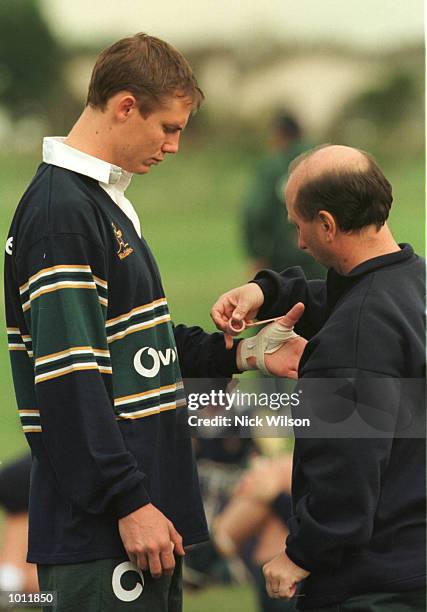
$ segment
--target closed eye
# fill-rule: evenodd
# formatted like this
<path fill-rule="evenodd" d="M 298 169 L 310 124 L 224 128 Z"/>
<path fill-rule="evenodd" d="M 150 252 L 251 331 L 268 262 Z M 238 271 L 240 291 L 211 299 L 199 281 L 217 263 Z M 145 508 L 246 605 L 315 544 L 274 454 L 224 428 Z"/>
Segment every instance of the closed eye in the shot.
<path fill-rule="evenodd" d="M 163 127 L 163 131 L 167 134 L 173 134 L 182 131 L 182 127 L 178 125 L 164 125 Z"/>

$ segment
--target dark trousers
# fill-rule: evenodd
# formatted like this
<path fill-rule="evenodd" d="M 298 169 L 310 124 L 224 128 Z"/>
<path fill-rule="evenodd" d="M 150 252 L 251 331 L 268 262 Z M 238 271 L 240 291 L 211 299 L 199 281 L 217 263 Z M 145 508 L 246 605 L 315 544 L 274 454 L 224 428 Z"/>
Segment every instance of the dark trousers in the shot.
<path fill-rule="evenodd" d="M 176 557 L 176 566 L 173 576 L 153 579 L 149 572 L 143 572 L 127 560 L 120 559 L 107 559 L 77 564 L 57 565 L 38 565 L 39 584 L 42 591 L 53 591 L 57 593 L 57 605 L 53 607 L 45 607 L 43 612 L 182 612 L 182 560 Z"/>
<path fill-rule="evenodd" d="M 311 609 L 306 612 L 426 612 L 426 593 L 425 588 L 421 589 L 396 593 L 371 593 L 353 597 L 341 603 L 315 609 Z"/>

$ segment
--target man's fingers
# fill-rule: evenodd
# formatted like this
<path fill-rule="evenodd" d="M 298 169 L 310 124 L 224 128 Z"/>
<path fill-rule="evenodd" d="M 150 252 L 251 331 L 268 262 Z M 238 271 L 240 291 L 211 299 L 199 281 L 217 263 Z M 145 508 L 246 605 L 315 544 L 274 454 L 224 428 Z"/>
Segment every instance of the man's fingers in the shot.
<path fill-rule="evenodd" d="M 296 590 L 296 584 L 288 585 L 285 581 L 281 581 L 279 577 L 269 577 L 266 582 L 266 588 L 268 595 L 272 598 L 276 598 L 289 599 L 295 596 Z"/>
<path fill-rule="evenodd" d="M 280 582 L 280 578 L 273 575 L 271 566 L 271 562 L 263 566 L 263 572 L 265 577 L 266 583 L 266 589 L 269 597 L 274 598 L 279 598 Z"/>
<path fill-rule="evenodd" d="M 233 348 L 233 337 L 230 335 L 225 333 L 224 336 L 226 349 L 229 350 Z"/>
<path fill-rule="evenodd" d="M 244 326 L 243 327 L 242 323 L 252 309 L 251 303 L 244 299 L 241 299 L 236 307 L 233 311 L 231 317 L 231 322 L 234 329 L 242 331 Z"/>
<path fill-rule="evenodd" d="M 263 571 L 266 581 L 266 586 L 269 596 L 275 598 L 284 598 L 289 599 L 295 596 L 297 585 L 298 582 L 308 576 L 309 572 L 294 564 L 287 556 L 285 552 L 282 552 L 269 562 L 263 566 Z"/>
<path fill-rule="evenodd" d="M 175 532 L 174 541 L 167 542 L 160 550 L 154 547 L 146 553 L 139 553 L 136 564 L 144 571 L 149 570 L 153 578 L 159 578 L 164 575 L 170 576 L 173 574 L 175 567 L 175 561 L 174 552 L 182 556 L 185 553 L 182 547 L 182 538 L 172 526 L 173 531 Z"/>
<path fill-rule="evenodd" d="M 222 295 L 213 306 L 210 312 L 210 315 L 216 326 L 223 331 L 225 331 L 233 311 L 236 307 L 236 303 L 229 298 L 224 295 Z"/>
<path fill-rule="evenodd" d="M 266 585 L 267 591 L 270 597 L 274 598 L 278 598 L 280 595 L 280 579 L 278 578 L 274 578 L 270 577 L 267 581 Z"/>
<path fill-rule="evenodd" d="M 304 304 L 301 302 L 299 302 L 293 306 L 288 312 L 288 313 L 278 320 L 278 323 L 283 326 L 289 328 L 294 327 L 302 316 L 304 312 L 305 308 Z"/>
<path fill-rule="evenodd" d="M 160 578 L 162 575 L 162 566 L 160 558 L 160 555 L 158 551 L 157 552 L 151 551 L 153 552 L 148 552 L 148 559 L 149 569 L 151 574 L 153 578 Z"/>
<path fill-rule="evenodd" d="M 233 311 L 231 315 L 230 321 L 233 326 L 239 331 L 242 327 L 242 323 L 241 323 L 244 319 L 250 307 L 246 308 L 244 302 L 238 305 Z"/>
<path fill-rule="evenodd" d="M 210 313 L 210 315 L 213 321 L 217 327 L 223 331 L 226 327 L 228 323 L 229 317 L 225 316 L 220 308 L 216 306 L 215 304 Z"/>
<path fill-rule="evenodd" d="M 175 559 L 172 550 L 172 546 L 169 551 L 162 551 L 160 554 L 160 558 L 162 569 L 162 574 L 164 575 L 171 576 L 175 568 Z"/>
<path fill-rule="evenodd" d="M 137 558 L 138 558 L 137 554 L 131 553 L 127 551 L 127 554 L 130 562 L 136 564 L 137 564 Z"/>
<path fill-rule="evenodd" d="M 296 592 L 296 584 L 290 585 L 286 585 L 286 583 L 281 583 L 279 591 L 279 597 L 282 598 L 291 599 L 289 598 L 295 597 L 294 596 Z"/>
<path fill-rule="evenodd" d="M 169 528 L 169 532 L 172 545 L 171 550 L 176 554 L 180 556 L 185 556 L 185 551 L 183 547 L 183 541 L 181 536 L 170 521 Z"/>
<path fill-rule="evenodd" d="M 252 314 L 248 318 L 255 316 L 262 305 L 264 301 L 264 296 L 260 287 L 254 283 L 249 283 L 223 294 L 214 305 L 211 310 L 211 317 L 218 328 L 225 333 L 231 319 L 234 319 L 236 324 L 246 318 L 248 314 Z"/>
<path fill-rule="evenodd" d="M 131 562 L 132 562 L 139 567 L 142 571 L 146 571 L 149 569 L 149 565 L 147 557 L 145 553 L 142 553 L 138 555 L 132 555 Z"/>

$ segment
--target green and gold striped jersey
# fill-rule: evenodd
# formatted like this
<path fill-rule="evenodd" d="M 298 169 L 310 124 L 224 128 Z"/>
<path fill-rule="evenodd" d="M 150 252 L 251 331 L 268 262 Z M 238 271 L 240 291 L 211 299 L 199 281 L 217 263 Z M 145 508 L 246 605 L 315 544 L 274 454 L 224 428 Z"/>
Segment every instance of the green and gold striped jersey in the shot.
<path fill-rule="evenodd" d="M 157 265 L 144 239 L 139 237 L 131 221 L 94 179 L 43 162 L 17 208 L 7 241 L 5 269 L 6 315 L 13 377 L 20 418 L 33 454 L 30 518 L 29 561 L 41 563 L 69 563 L 121 555 L 123 551 L 116 520 L 150 501 L 172 520 L 187 545 L 205 540 L 207 531 L 189 437 L 178 423 L 181 412 L 186 410 L 180 363 L 186 376 L 230 376 L 235 370 L 234 352 L 226 354 L 220 334 L 207 335 L 201 329 L 182 326 L 173 328 Z"/>

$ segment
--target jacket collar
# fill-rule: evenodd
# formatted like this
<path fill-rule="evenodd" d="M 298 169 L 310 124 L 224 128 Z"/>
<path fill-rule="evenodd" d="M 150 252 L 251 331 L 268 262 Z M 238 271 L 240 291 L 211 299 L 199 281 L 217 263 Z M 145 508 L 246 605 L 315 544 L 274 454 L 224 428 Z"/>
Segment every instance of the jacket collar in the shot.
<path fill-rule="evenodd" d="M 402 263 L 411 259 L 414 255 L 413 248 L 408 244 L 399 244 L 401 250 L 367 260 L 363 262 L 354 268 L 347 274 L 340 274 L 331 268 L 328 272 L 327 279 L 327 298 L 329 307 L 333 308 L 339 299 L 352 287 L 359 282 L 364 275 L 374 272 L 379 269 Z"/>

